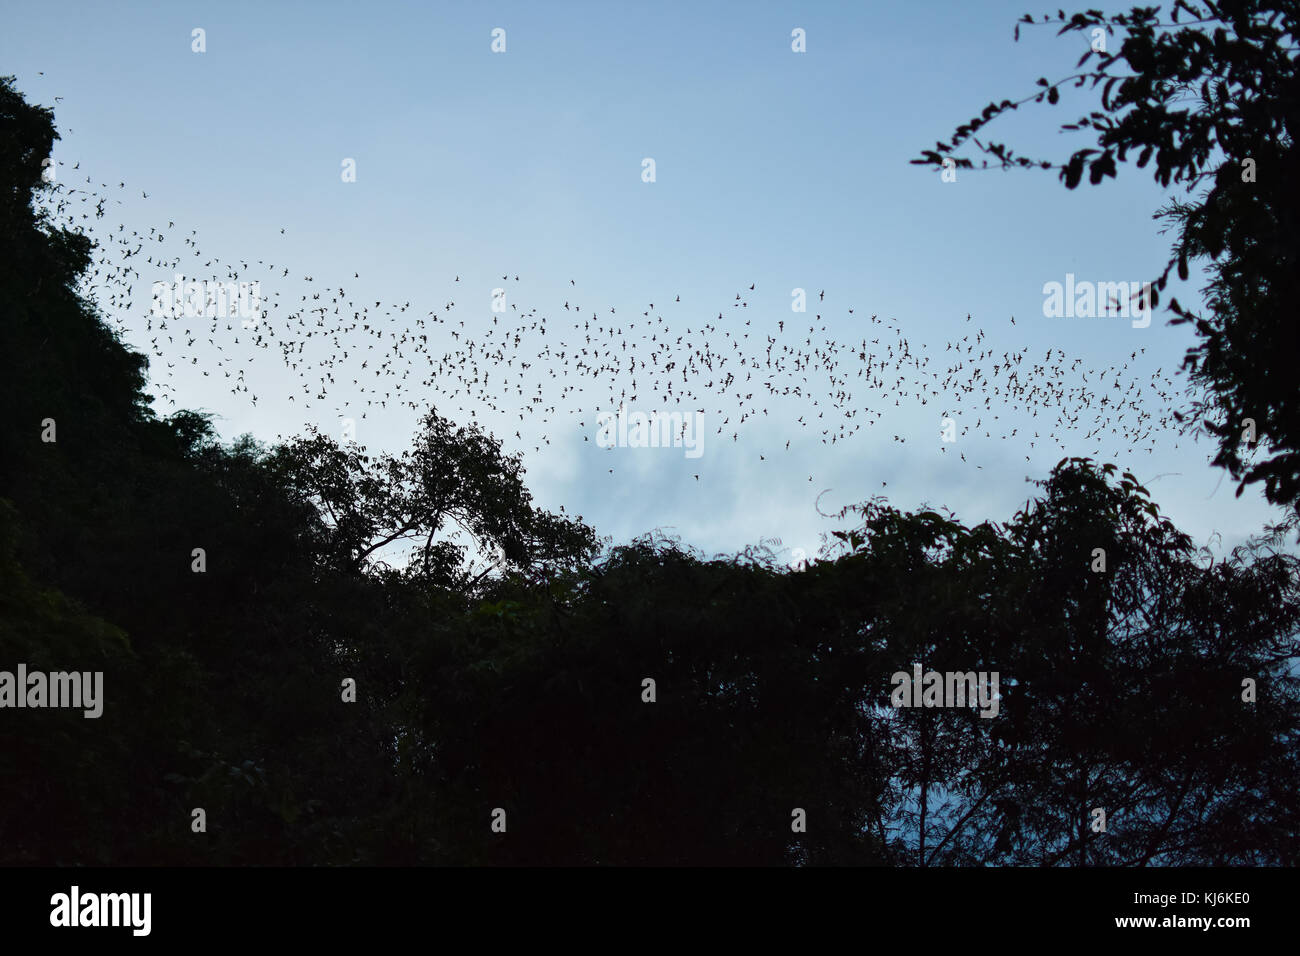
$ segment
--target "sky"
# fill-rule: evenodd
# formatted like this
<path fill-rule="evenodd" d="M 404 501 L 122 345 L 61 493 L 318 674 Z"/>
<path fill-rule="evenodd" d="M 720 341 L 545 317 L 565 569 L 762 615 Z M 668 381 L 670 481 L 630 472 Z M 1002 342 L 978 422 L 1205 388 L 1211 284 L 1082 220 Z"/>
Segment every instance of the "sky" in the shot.
<path fill-rule="evenodd" d="M 819 515 L 882 493 L 898 508 L 949 507 L 962 521 L 1007 520 L 1037 491 L 1027 480 L 1044 478 L 1064 455 L 1091 456 L 1133 471 L 1165 512 L 1198 542 L 1229 549 L 1280 515 L 1210 466 L 1211 446 L 1157 423 L 1180 405 L 1186 379 L 1176 371 L 1193 336 L 1158 307 L 1148 328 L 1121 318 L 1044 315 L 1045 283 L 1141 281 L 1158 276 L 1170 249 L 1153 215 L 1170 197 L 1147 172 L 1121 167 L 1118 179 L 1069 191 L 1048 171 L 961 171 L 946 183 L 933 168 L 911 163 L 992 101 L 1026 96 L 1037 78 L 1071 73 L 1088 40 L 1039 26 L 1012 34 L 1024 3 L 32 3 L 6 12 L 0 69 L 32 101 L 55 108 L 57 180 L 113 197 L 96 229 L 161 230 L 190 278 L 219 277 L 205 262 L 247 263 L 240 277 L 260 282 L 263 342 L 293 340 L 293 306 L 326 288 L 373 307 L 386 340 L 346 331 L 343 350 L 321 341 L 339 332 L 324 328 L 289 368 L 278 347 L 254 347 L 250 331 L 153 352 L 151 284 L 172 281 L 174 271 L 140 264 L 131 309 L 99 295 L 106 316 L 152 360 L 162 413 L 178 407 L 207 409 L 224 439 L 250 433 L 265 442 L 302 433 L 309 424 L 339 436 L 343 417 L 369 452 L 402 452 L 425 409 L 478 423 L 522 455 L 534 500 L 579 515 L 617 544 L 659 528 L 707 554 L 732 553 L 763 540 L 815 555 L 823 533 L 843 525 Z M 403 397 L 378 408 L 355 359 L 402 333 L 427 335 L 436 356 L 501 338 L 522 322 L 522 343 L 499 354 L 516 359 L 497 386 L 531 363 L 517 390 L 459 391 L 448 369 L 402 346 Z M 699 413 L 699 457 L 680 448 L 599 447 L 597 416 L 638 380 L 629 410 Z M 1089 142 L 1056 131 L 1096 106 L 1096 93 L 1066 90 L 1060 106 L 1030 105 L 997 120 L 988 131 L 1023 154 L 1059 161 Z M 571 362 L 594 327 L 616 322 L 621 365 L 586 377 Z M 863 374 L 859 352 L 881 368 L 904 337 L 935 393 Z M 1079 388 L 1113 383 L 1141 397 L 1125 416 L 1077 407 Z M 1023 354 L 1018 381 L 1037 392 L 985 389 L 1003 352 Z M 763 394 L 772 368 L 739 364 L 790 348 L 776 387 L 796 384 L 800 395 Z M 704 383 L 753 369 L 752 400 L 710 393 Z M 1054 427 L 1059 409 L 1038 402 L 1054 389 L 1084 427 Z M 232 393 L 220 362 L 239 362 L 251 391 Z M 337 380 L 308 408 L 302 385 L 328 372 Z M 682 363 L 693 347 L 731 362 L 712 370 Z M 991 352 L 961 370 L 949 344 Z M 1164 294 L 1196 302 L 1202 282 L 1176 283 Z M 645 386 L 676 379 L 670 404 Z M 952 415 L 957 439 L 945 442 L 941 411 Z M 660 338 L 686 337 L 687 348 L 663 349 Z M 494 289 L 505 289 L 505 312 L 493 312 Z M 795 289 L 807 295 L 807 312 L 793 312 Z M 792 50 L 792 31 L 803 30 L 804 52 Z"/>

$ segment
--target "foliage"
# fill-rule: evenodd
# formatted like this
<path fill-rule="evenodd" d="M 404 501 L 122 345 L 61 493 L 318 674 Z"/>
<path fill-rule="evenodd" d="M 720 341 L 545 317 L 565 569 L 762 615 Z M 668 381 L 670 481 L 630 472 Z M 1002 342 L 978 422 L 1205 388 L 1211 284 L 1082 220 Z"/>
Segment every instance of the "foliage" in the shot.
<path fill-rule="evenodd" d="M 1300 336 L 1291 309 L 1300 292 L 1300 273 L 1295 240 L 1300 224 L 1295 184 L 1300 173 L 1296 136 L 1300 105 L 1300 75 L 1297 71 L 1300 7 L 1292 0 L 1219 0 L 1197 3 L 1175 0 L 1168 22 L 1161 19 L 1159 7 L 1135 7 L 1127 14 L 1108 16 L 1095 10 L 1055 17 L 1060 34 L 1085 34 L 1090 44 L 1071 74 L 1055 81 L 1038 78 L 1038 91 L 1015 101 L 994 102 L 913 163 L 975 169 L 972 159 L 954 154 L 968 142 L 1003 168 L 1056 168 L 1066 188 L 1101 183 L 1131 158 L 1139 169 L 1153 163 L 1153 179 L 1164 189 L 1176 185 L 1197 196 L 1190 202 L 1175 199 L 1156 215 L 1178 227 L 1171 258 L 1154 284 L 1151 305 L 1156 306 L 1172 271 L 1187 280 L 1190 260 L 1203 260 L 1210 276 L 1203 314 L 1171 300 L 1172 324 L 1193 323 L 1197 338 L 1182 363 L 1200 394 L 1186 418 L 1218 439 L 1215 465 L 1227 468 L 1242 492 L 1248 484 L 1262 481 L 1267 500 L 1294 508 L 1300 503 L 1300 392 L 1295 388 L 1293 368 L 1300 350 Z M 1059 105 L 1068 86 L 1100 92 L 1100 107 L 1059 128 L 1094 135 L 1097 146 L 1078 149 L 1062 163 L 1019 156 L 1008 145 L 975 135 L 996 118 L 1031 101 Z M 1260 433 L 1257 445 L 1244 439 L 1248 418 Z M 1120 48 L 1108 52 L 1104 42 L 1122 32 Z"/>
<path fill-rule="evenodd" d="M 519 465 L 489 436 L 430 413 L 406 454 L 372 456 L 314 433 L 267 448 L 248 436 L 223 445 L 201 412 L 157 418 L 144 388 L 144 365 L 71 290 L 86 261 L 86 240 L 42 223 L 30 203 L 54 134 L 51 117 L 0 82 L 0 388 L 11 412 L 0 420 L 0 667 L 104 672 L 104 716 L 56 710 L 0 710 L 0 862 L 12 864 L 886 864 L 1296 863 L 1297 563 L 1261 543 L 1208 565 L 1130 477 L 1083 459 L 1060 462 L 1035 499 L 1005 525 L 965 526 L 950 514 L 901 512 L 875 500 L 841 513 L 842 528 L 817 562 L 792 572 L 762 548 L 710 559 L 656 535 L 602 551 L 590 527 L 534 508 Z M 967 709 L 893 709 L 889 677 L 916 662 L 935 669 L 999 671 L 1004 681 L 996 720 Z M 1090 807 L 1107 807 L 1111 827 L 1103 837 L 1086 826 Z M 1241 701 L 1241 678 L 1258 679 L 1258 703 Z M 489 830 L 493 808 L 507 811 L 507 833 Z M 39 440 L 45 417 L 57 420 L 57 442 Z M 207 833 L 191 831 L 193 808 L 207 811 Z M 1106 550 L 1107 571 L 1092 572 L 1094 548 Z M 807 812 L 807 832 L 791 829 L 794 808 Z M 192 571 L 193 548 L 205 549 L 206 572 Z M 356 703 L 341 700 L 346 678 L 356 681 Z"/>

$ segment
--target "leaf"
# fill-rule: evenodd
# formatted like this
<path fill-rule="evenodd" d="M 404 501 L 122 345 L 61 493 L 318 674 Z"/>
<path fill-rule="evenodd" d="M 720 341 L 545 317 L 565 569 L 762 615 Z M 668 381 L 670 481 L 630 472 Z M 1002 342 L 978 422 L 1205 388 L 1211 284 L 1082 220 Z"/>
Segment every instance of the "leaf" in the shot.
<path fill-rule="evenodd" d="M 1081 179 L 1083 167 L 1083 157 L 1075 155 L 1062 171 L 1062 178 L 1067 189 L 1073 189 L 1077 187 Z"/>

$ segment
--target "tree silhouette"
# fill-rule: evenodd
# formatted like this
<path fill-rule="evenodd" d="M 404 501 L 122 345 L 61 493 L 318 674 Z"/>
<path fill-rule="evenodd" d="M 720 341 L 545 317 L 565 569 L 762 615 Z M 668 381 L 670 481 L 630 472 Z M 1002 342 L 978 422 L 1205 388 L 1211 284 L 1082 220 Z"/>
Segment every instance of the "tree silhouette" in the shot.
<path fill-rule="evenodd" d="M 1018 100 L 993 103 L 912 163 L 974 169 L 974 161 L 955 152 L 970 143 L 1001 168 L 1055 168 L 1067 188 L 1101 183 L 1131 158 L 1139 169 L 1154 161 L 1153 178 L 1164 188 L 1177 184 L 1196 196 L 1193 201 L 1174 200 L 1157 216 L 1177 227 L 1172 257 L 1154 284 L 1151 305 L 1156 305 L 1172 271 L 1188 279 L 1190 260 L 1204 260 L 1210 275 L 1204 314 L 1170 301 L 1173 324 L 1192 323 L 1198 339 L 1182 363 L 1201 392 L 1190 419 L 1219 440 L 1214 465 L 1226 467 L 1240 486 L 1262 481 L 1267 500 L 1294 508 L 1300 500 L 1300 401 L 1291 370 L 1300 351 L 1300 337 L 1289 306 L 1300 292 L 1295 236 L 1300 225 L 1295 183 L 1300 167 L 1295 140 L 1300 118 L 1300 78 L 1296 59 L 1300 17 L 1295 3 L 1255 0 L 1190 3 L 1178 0 L 1164 22 L 1157 7 L 1134 7 L 1129 13 L 1108 16 L 1096 10 L 1055 17 L 1060 34 L 1083 33 L 1092 40 L 1072 74 L 1056 80 L 1038 79 L 1039 91 Z M 1007 145 L 977 136 L 995 118 L 1031 101 L 1060 105 L 1062 89 L 1086 87 L 1100 91 L 1100 107 L 1059 128 L 1065 132 L 1090 131 L 1097 140 L 1059 163 L 1016 155 Z M 1108 53 L 1106 43 L 1119 30 L 1124 37 L 1118 49 Z M 1248 421 L 1253 422 L 1259 438 L 1247 437 Z M 1020 23 L 1036 24 L 1028 14 Z"/>
<path fill-rule="evenodd" d="M 222 444 L 203 412 L 153 413 L 143 363 L 75 292 L 89 240 L 44 222 L 33 204 L 54 133 L 50 112 L 26 104 L 8 81 L 0 84 L 0 390 L 11 412 L 0 423 L 0 665 L 104 672 L 103 717 L 56 710 L 4 710 L 0 723 L 0 861 L 9 864 L 611 864 L 872 865 L 1297 863 L 1297 562 L 1260 542 L 1212 562 L 1164 517 L 1132 476 L 1082 459 L 1062 460 L 1025 508 L 1005 524 L 966 525 L 937 511 L 901 512 L 876 499 L 847 510 L 821 559 L 796 572 L 763 547 L 712 559 L 661 535 L 602 550 L 591 527 L 534 507 L 520 465 L 490 436 L 430 412 L 405 454 L 372 456 L 314 432 L 268 447 L 247 436 Z M 1003 680 L 995 719 L 967 707 L 894 709 L 890 676 L 915 664 L 943 671 L 997 671 Z M 194 808 L 207 811 L 207 833 L 190 828 Z M 506 812 L 504 834 L 488 826 L 496 808 Z M 1106 810 L 1106 832 L 1092 829 L 1093 809 Z M 57 440 L 42 441 L 44 419 L 55 421 Z"/>

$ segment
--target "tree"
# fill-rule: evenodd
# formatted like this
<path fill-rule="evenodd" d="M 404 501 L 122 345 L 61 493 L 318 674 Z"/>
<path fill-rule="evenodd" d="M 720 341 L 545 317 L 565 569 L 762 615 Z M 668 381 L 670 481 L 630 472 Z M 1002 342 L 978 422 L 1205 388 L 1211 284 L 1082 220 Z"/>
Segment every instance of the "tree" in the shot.
<path fill-rule="evenodd" d="M 896 785 L 878 790 L 894 797 L 877 810 L 894 862 L 906 865 L 1126 865 L 1289 864 L 1297 858 L 1292 832 L 1300 806 L 1291 784 L 1300 719 L 1300 682 L 1293 667 L 1300 654 L 1300 561 L 1264 548 L 1244 548 L 1220 563 L 1208 560 L 1158 510 L 1134 477 L 1080 458 L 1060 462 L 1037 497 L 1004 526 L 985 524 L 972 529 L 932 512 L 904 515 L 877 502 L 861 506 L 862 528 L 839 534 L 841 556 L 822 573 L 844 575 L 843 593 L 857 592 L 860 614 L 835 645 L 887 652 L 858 680 L 863 708 L 877 709 L 875 750 L 884 752 Z M 959 708 L 889 710 L 882 677 L 915 661 L 939 671 L 984 669 L 1000 673 L 1000 708 L 992 720 Z M 1246 701 L 1242 681 L 1254 680 L 1259 698 Z M 1098 807 L 1106 813 L 1106 833 L 1092 829 Z"/>
<path fill-rule="evenodd" d="M 1300 391 L 1295 388 L 1294 367 L 1300 354 L 1300 335 L 1292 307 L 1300 288 L 1295 237 L 1300 226 L 1300 195 L 1294 187 L 1300 168 L 1295 139 L 1300 120 L 1300 76 L 1297 72 L 1300 8 L 1291 0 L 1176 0 L 1168 22 L 1161 21 L 1159 7 L 1134 7 L 1130 13 L 1107 16 L 1095 10 L 1056 17 L 1060 34 L 1083 33 L 1092 39 L 1075 70 L 1092 61 L 1094 67 L 1053 81 L 1040 77 L 1036 94 L 992 104 L 912 163 L 975 169 L 972 159 L 950 155 L 969 142 L 1001 168 L 1056 168 L 1066 188 L 1076 189 L 1087 171 L 1089 184 L 1098 185 L 1131 158 L 1140 169 L 1154 160 L 1154 180 L 1164 188 L 1176 184 L 1198 194 L 1192 202 L 1175 201 L 1156 215 L 1178 226 L 1171 259 L 1154 283 L 1151 303 L 1155 307 L 1173 269 L 1186 280 L 1191 260 L 1204 260 L 1210 275 L 1204 314 L 1171 301 L 1172 324 L 1193 323 L 1198 340 L 1182 362 L 1199 394 L 1186 420 L 1218 438 L 1215 465 L 1227 468 L 1242 492 L 1249 483 L 1262 482 L 1267 500 L 1295 509 L 1300 500 Z M 1002 114 L 1030 102 L 1061 103 L 1061 90 L 1070 85 L 1100 90 L 1100 107 L 1060 129 L 1095 133 L 1096 148 L 1081 148 L 1061 163 L 1018 156 L 1004 143 L 982 140 L 975 134 Z M 1105 41 L 1119 30 L 1125 35 L 1118 50 L 1107 52 Z M 1258 445 L 1245 439 L 1251 421 L 1259 435 Z M 1028 14 L 1020 23 L 1036 24 Z"/>
<path fill-rule="evenodd" d="M 358 572 L 394 545 L 414 544 L 410 571 L 446 586 L 466 586 L 477 581 L 464 577 L 465 548 L 445 538 L 449 525 L 471 537 L 471 545 L 481 550 L 499 548 L 499 558 L 493 563 L 536 578 L 580 566 L 592 558 L 599 546 L 594 531 L 581 522 L 534 509 L 523 482 L 521 458 L 503 455 L 500 442 L 475 427 L 458 426 L 431 410 L 425 415 L 413 448 L 399 456 L 385 454 L 373 459 L 354 443 L 344 447 L 316 430 L 277 449 L 271 462 L 318 512 L 322 522 L 322 544 L 328 560 L 341 569 Z"/>
<path fill-rule="evenodd" d="M 53 123 L 0 82 L 0 183 L 8 257 L 0 255 L 0 388 L 19 410 L 0 425 L 0 663 L 104 672 L 104 716 L 27 710 L 0 720 L 0 863 L 131 864 L 577 863 L 946 865 L 996 863 L 1296 863 L 1298 562 L 1262 540 L 1219 563 L 1205 563 L 1132 477 L 1076 459 L 1059 464 L 1038 496 L 1007 523 L 970 527 L 931 510 L 905 514 L 877 500 L 858 507 L 818 562 L 793 572 L 763 546 L 709 560 L 674 540 L 651 536 L 600 552 L 589 526 L 534 507 L 520 463 L 489 436 L 430 414 L 405 454 L 372 456 L 314 433 L 267 448 L 248 436 L 222 444 L 204 413 L 152 414 L 142 364 L 74 291 L 86 240 L 42 223 L 31 202 Z M 1006 677 L 996 720 L 960 708 L 896 710 L 889 703 L 890 675 L 916 660 L 940 670 L 997 670 Z M 1088 827 L 1087 811 L 1100 803 L 1111 819 L 1105 840 Z M 56 409 L 59 441 L 40 442 L 40 415 Z M 188 829 L 192 807 L 208 811 L 209 831 L 200 838 Z M 508 838 L 488 830 L 494 807 L 508 811 Z M 500 548 L 486 572 L 468 558 Z M 1243 700 L 1242 678 L 1256 681 L 1256 699 Z M 201 574 L 190 559 L 196 545 L 207 553 Z"/>

